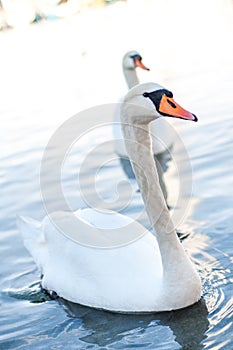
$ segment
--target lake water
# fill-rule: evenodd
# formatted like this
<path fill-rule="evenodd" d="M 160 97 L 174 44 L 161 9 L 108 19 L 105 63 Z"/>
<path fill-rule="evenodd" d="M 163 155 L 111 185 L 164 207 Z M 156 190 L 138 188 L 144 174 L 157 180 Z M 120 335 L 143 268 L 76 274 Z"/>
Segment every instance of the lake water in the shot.
<path fill-rule="evenodd" d="M 204 1 L 138 1 L 134 0 L 87 11 L 78 16 L 52 22 L 41 22 L 26 28 L 19 28 L 0 33 L 0 54 L 1 77 L 0 83 L 1 155 L 0 251 L 1 255 L 0 280 L 0 349 L 7 349 L 170 349 L 233 349 L 233 188 L 232 183 L 233 163 L 232 158 L 233 136 L 233 2 L 229 0 Z M 156 81 L 172 90 L 178 102 L 199 116 L 199 123 L 176 121 L 172 124 L 178 139 L 173 149 L 173 161 L 169 162 L 165 176 L 171 213 L 177 220 L 177 228 L 186 238 L 182 240 L 188 254 L 195 263 L 202 279 L 203 287 L 203 299 L 191 307 L 174 312 L 143 315 L 120 315 L 95 310 L 58 299 L 51 300 L 40 288 L 40 275 L 32 259 L 24 247 L 16 222 L 17 215 L 28 215 L 40 220 L 45 214 L 40 185 L 40 168 L 44 150 L 54 132 L 73 115 L 87 108 L 106 103 L 115 103 L 126 91 L 121 70 L 121 59 L 126 50 L 136 49 L 142 53 L 145 64 L 151 68 L 150 72 L 138 72 L 141 81 Z M 62 174 L 63 188 L 67 202 L 73 210 L 84 205 L 76 178 L 81 165 L 88 153 L 89 157 L 82 171 L 82 190 L 92 199 L 95 190 L 91 176 L 97 167 L 104 164 L 96 177 L 96 189 L 101 198 L 115 209 L 127 200 L 124 184 L 119 198 L 116 190 L 119 180 L 128 180 L 111 147 L 93 149 L 106 141 L 108 146 L 112 138 L 111 129 L 109 126 L 90 132 L 73 146 L 66 158 Z M 123 209 L 125 214 L 135 217 L 143 210 L 143 203 L 134 183 L 130 204 Z M 53 166 L 48 167 L 51 203 L 57 204 L 56 186 L 53 182 Z M 183 163 L 179 183 L 177 177 L 177 164 L 185 159 Z M 140 221 L 147 226 L 148 222 L 145 214 Z M 188 184 L 186 189 L 182 191 L 184 184 Z"/>

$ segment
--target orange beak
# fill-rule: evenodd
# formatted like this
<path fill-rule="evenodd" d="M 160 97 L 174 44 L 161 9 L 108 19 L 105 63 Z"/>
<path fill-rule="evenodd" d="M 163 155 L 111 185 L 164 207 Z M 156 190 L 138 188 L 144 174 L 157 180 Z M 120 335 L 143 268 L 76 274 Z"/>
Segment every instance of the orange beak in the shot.
<path fill-rule="evenodd" d="M 168 97 L 164 94 L 161 99 L 161 101 L 159 107 L 159 112 L 164 115 L 178 118 L 187 120 L 196 121 L 198 120 L 196 116 L 193 114 L 184 109 L 178 104 L 177 104 L 173 98 Z"/>
<path fill-rule="evenodd" d="M 135 64 L 135 66 L 141 68 L 141 69 L 149 71 L 150 69 L 145 66 L 137 56 L 134 60 Z"/>

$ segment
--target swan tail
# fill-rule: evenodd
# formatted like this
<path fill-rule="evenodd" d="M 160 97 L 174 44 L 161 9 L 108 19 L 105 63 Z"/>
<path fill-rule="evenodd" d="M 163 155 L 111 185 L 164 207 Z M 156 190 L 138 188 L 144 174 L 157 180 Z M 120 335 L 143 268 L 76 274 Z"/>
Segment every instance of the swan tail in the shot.
<path fill-rule="evenodd" d="M 20 215 L 17 219 L 17 225 L 21 233 L 23 239 L 24 245 L 29 252 L 30 254 L 33 258 L 38 267 L 40 268 L 42 273 L 43 273 L 43 266 L 46 264 L 47 247 L 43 231 L 43 228 L 42 223 L 36 220 L 29 217 L 21 216 Z"/>

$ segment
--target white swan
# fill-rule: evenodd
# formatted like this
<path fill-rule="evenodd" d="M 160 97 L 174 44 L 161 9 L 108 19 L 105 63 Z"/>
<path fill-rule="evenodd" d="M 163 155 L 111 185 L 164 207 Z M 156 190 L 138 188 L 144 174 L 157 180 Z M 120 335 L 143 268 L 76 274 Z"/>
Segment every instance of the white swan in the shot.
<path fill-rule="evenodd" d="M 177 236 L 160 187 L 157 173 L 151 149 L 150 138 L 148 131 L 150 122 L 159 117 L 166 115 L 184 119 L 197 120 L 195 116 L 181 108 L 172 98 L 172 93 L 157 84 L 151 83 L 138 85 L 130 90 L 124 100 L 121 108 L 122 128 L 129 156 L 133 161 L 135 174 L 145 205 L 146 210 L 155 234 L 148 231 L 141 225 L 130 218 L 114 212 L 106 212 L 102 213 L 89 208 L 81 209 L 74 213 L 70 212 L 58 212 L 44 218 L 41 223 L 30 218 L 21 218 L 19 223 L 23 236 L 25 245 L 39 267 L 43 276 L 41 284 L 45 289 L 54 291 L 60 296 L 71 301 L 92 307 L 118 312 L 147 312 L 164 311 L 182 308 L 197 302 L 201 295 L 201 285 L 199 277 Z M 128 235 L 128 244 L 120 244 L 114 248 L 115 240 L 120 242 L 124 235 Z M 107 249 L 100 248 L 94 243 L 98 241 Z M 64 230 L 66 235 L 59 231 Z M 83 244 L 84 239 L 88 245 Z"/>
<path fill-rule="evenodd" d="M 123 56 L 122 63 L 123 74 L 124 74 L 127 85 L 129 89 L 130 89 L 139 83 L 139 81 L 136 73 L 136 69 L 137 67 L 142 69 L 145 70 L 149 71 L 150 69 L 143 64 L 142 60 L 142 56 L 138 52 L 133 50 L 128 52 Z"/>
<path fill-rule="evenodd" d="M 151 132 L 154 136 L 152 140 L 152 144 L 153 152 L 155 156 L 162 153 L 171 147 L 173 143 L 173 136 L 171 132 L 171 128 L 166 120 L 162 119 L 157 119 L 150 124 L 150 128 Z M 123 72 L 127 85 L 129 89 L 140 83 L 136 72 L 136 68 L 140 68 L 144 70 L 150 70 L 142 62 L 142 56 L 137 51 L 133 50 L 126 53 L 123 57 L 122 62 L 122 66 Z M 127 158 L 127 154 L 126 150 L 124 146 L 119 147 L 119 143 L 116 143 L 115 150 L 118 155 L 123 158 Z M 113 129 L 115 140 L 122 139 L 122 134 L 120 126 L 116 124 Z M 114 119 L 115 122 L 120 122 L 120 115 L 117 110 Z"/>

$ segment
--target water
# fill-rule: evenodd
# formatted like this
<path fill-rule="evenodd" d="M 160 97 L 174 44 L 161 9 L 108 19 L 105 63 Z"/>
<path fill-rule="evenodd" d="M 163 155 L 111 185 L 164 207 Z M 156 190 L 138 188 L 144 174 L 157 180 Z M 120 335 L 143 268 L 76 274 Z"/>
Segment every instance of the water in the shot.
<path fill-rule="evenodd" d="M 26 28 L 0 33 L 1 55 L 0 113 L 1 117 L 1 234 L 0 239 L 1 263 L 0 296 L 1 300 L 0 349 L 137 349 L 233 349 L 233 297 L 232 292 L 233 272 L 233 239 L 233 193 L 231 179 L 233 168 L 232 156 L 233 106 L 232 98 L 233 78 L 233 49 L 232 44 L 233 24 L 233 2 L 225 0 L 188 3 L 179 0 L 175 5 L 170 1 L 142 2 L 118 3 L 104 9 L 93 10 L 63 21 L 42 23 Z M 98 104 L 115 102 L 126 91 L 119 63 L 124 52 L 134 47 L 143 54 L 145 64 L 151 67 L 151 72 L 140 72 L 140 81 L 153 80 L 158 81 L 173 91 L 177 100 L 200 117 L 197 124 L 179 121 L 173 124 L 184 143 L 192 165 L 192 196 L 190 202 L 186 197 L 182 203 L 189 204 L 189 209 L 179 224 L 179 230 L 188 236 L 182 242 L 196 265 L 203 281 L 203 298 L 198 304 L 180 311 L 147 315 L 120 315 L 94 310 L 58 299 L 53 300 L 40 289 L 40 277 L 37 269 L 23 245 L 16 223 L 16 215 L 28 215 L 40 220 L 45 213 L 41 197 L 39 180 L 40 166 L 44 148 L 55 130 L 70 117 L 81 110 Z M 63 173 L 63 186 L 67 200 L 71 208 L 76 209 L 83 205 L 77 189 L 77 176 L 82 158 L 97 144 L 111 139 L 111 129 L 99 129 L 74 147 L 67 158 Z M 126 179 L 118 159 L 114 160 L 102 168 L 97 178 L 97 189 L 102 198 L 116 206 L 116 187 L 119 179 Z M 184 207 L 176 206 L 177 173 L 174 162 L 170 162 L 166 175 L 168 198 L 172 214 L 183 212 Z M 124 209 L 125 213 L 134 217 L 144 209 L 135 184 L 131 206 Z M 90 185 L 90 177 L 95 164 L 91 161 L 83 170 L 83 189 L 92 196 L 93 189 Z M 98 163 L 105 159 L 105 155 L 97 150 L 92 159 Z M 181 181 L 185 182 L 190 175 L 184 165 Z M 182 151 L 177 144 L 174 151 L 178 159 L 182 158 Z M 57 199 L 51 182 L 51 199 L 55 204 Z M 141 219 L 143 224 L 148 225 L 146 215 Z M 119 200 L 125 202 L 124 191 Z"/>

